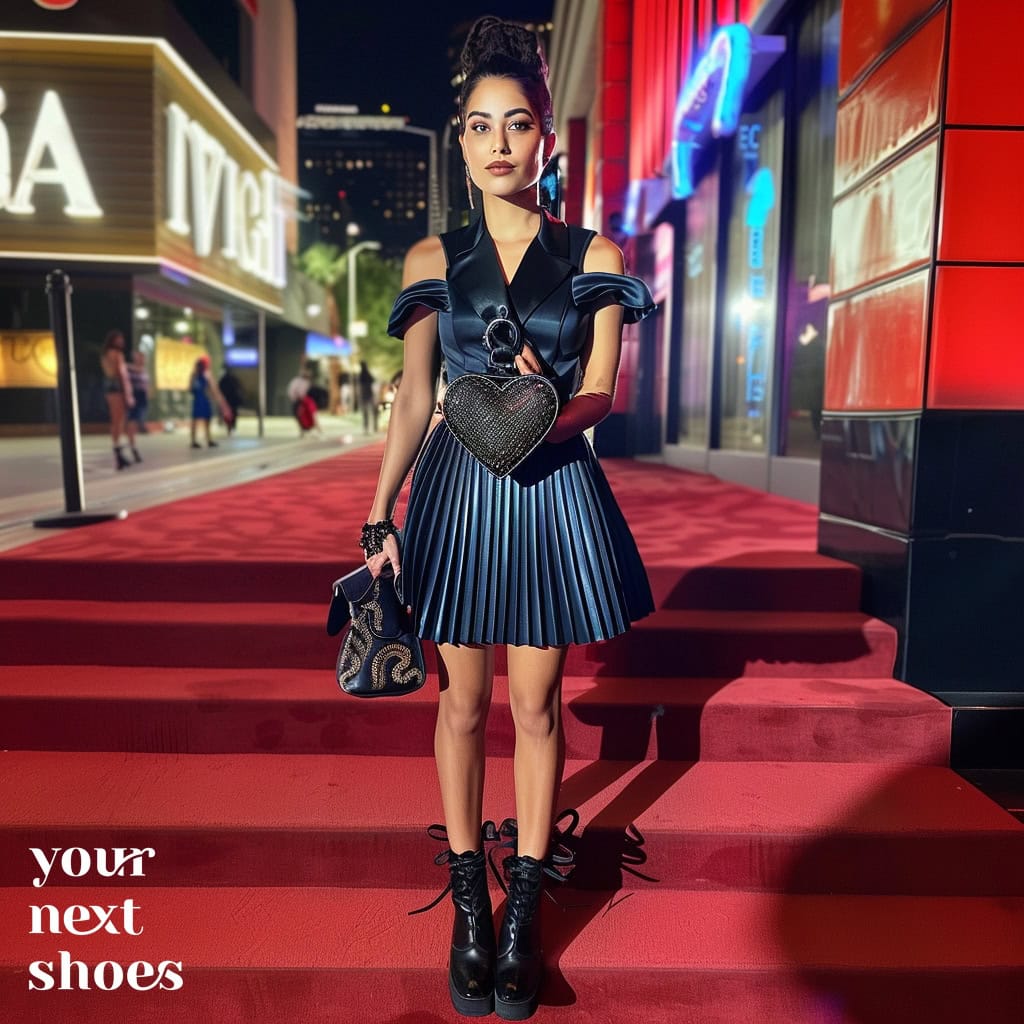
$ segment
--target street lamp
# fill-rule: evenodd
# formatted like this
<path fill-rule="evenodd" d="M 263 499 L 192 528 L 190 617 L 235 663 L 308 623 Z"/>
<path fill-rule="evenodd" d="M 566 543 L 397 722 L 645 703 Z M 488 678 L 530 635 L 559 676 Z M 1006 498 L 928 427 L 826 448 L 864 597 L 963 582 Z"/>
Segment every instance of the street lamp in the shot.
<path fill-rule="evenodd" d="M 357 321 L 356 310 L 356 256 L 363 249 L 376 250 L 381 250 L 381 243 L 369 240 L 364 240 L 350 247 L 347 251 L 347 331 L 350 343 L 354 337 L 354 326 Z"/>

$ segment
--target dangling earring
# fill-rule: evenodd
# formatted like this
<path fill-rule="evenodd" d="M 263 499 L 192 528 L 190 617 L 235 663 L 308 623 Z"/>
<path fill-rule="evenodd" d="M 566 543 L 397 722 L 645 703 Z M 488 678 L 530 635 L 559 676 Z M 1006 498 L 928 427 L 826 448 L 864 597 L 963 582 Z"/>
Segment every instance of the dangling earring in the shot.
<path fill-rule="evenodd" d="M 473 193 L 473 185 L 468 166 L 465 173 L 466 175 L 466 185 L 470 210 L 475 210 L 475 207 Z"/>

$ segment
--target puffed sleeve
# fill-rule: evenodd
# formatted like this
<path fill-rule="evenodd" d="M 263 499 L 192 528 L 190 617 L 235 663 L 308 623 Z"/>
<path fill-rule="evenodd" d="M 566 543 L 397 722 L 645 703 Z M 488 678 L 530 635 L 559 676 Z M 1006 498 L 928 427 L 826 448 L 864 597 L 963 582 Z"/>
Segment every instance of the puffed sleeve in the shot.
<path fill-rule="evenodd" d="M 594 313 L 607 306 L 617 304 L 624 307 L 624 322 L 633 323 L 643 319 L 657 308 L 646 284 L 636 277 L 605 272 L 587 272 L 576 275 L 572 281 L 572 296 L 574 304 L 584 313 Z"/>
<path fill-rule="evenodd" d="M 388 335 L 403 339 L 408 319 L 416 306 L 425 306 L 429 311 L 440 312 L 449 311 L 449 303 L 447 282 L 440 279 L 425 279 L 411 285 L 400 292 L 396 299 L 388 324 Z"/>

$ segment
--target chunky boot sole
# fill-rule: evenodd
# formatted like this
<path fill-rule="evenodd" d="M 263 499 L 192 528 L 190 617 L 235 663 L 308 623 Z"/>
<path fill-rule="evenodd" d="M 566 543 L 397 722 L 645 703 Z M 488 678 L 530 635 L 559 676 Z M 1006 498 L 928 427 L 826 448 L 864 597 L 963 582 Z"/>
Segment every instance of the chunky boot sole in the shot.
<path fill-rule="evenodd" d="M 494 993 L 479 997 L 465 997 L 456 991 L 451 977 L 449 974 L 449 991 L 453 1006 L 458 1013 L 464 1016 L 486 1016 L 494 1012 Z M 510 1018 L 514 1019 L 524 1019 L 522 1018 Z"/>
<path fill-rule="evenodd" d="M 538 996 L 534 995 L 531 999 L 517 1002 L 511 1002 L 503 1000 L 496 994 L 493 1002 L 496 1015 L 503 1020 L 520 1021 L 530 1018 L 536 1010 L 538 1003 Z"/>

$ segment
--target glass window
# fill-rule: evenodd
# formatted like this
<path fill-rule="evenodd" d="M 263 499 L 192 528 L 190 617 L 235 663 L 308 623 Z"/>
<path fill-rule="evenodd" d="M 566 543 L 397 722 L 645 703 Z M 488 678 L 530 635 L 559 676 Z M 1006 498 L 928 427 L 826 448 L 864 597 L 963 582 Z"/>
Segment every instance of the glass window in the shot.
<path fill-rule="evenodd" d="M 801 24 L 797 45 L 795 162 L 793 183 L 794 225 L 785 308 L 781 377 L 779 451 L 792 456 L 815 457 L 819 455 L 823 394 L 828 301 L 830 296 L 829 261 L 835 139 L 839 32 L 839 0 L 819 0 Z"/>
<path fill-rule="evenodd" d="M 710 368 L 714 337 L 716 289 L 716 262 L 719 192 L 719 177 L 717 170 L 705 175 L 686 204 L 686 242 L 683 287 L 683 324 L 681 337 L 679 443 L 707 446 L 709 439 Z"/>
<path fill-rule="evenodd" d="M 742 115 L 733 143 L 730 192 L 728 207 L 728 245 L 722 326 L 720 414 L 720 444 L 722 448 L 766 452 L 769 446 L 771 389 L 778 278 L 780 188 L 784 130 L 783 93 L 777 88 L 755 107 Z"/>

